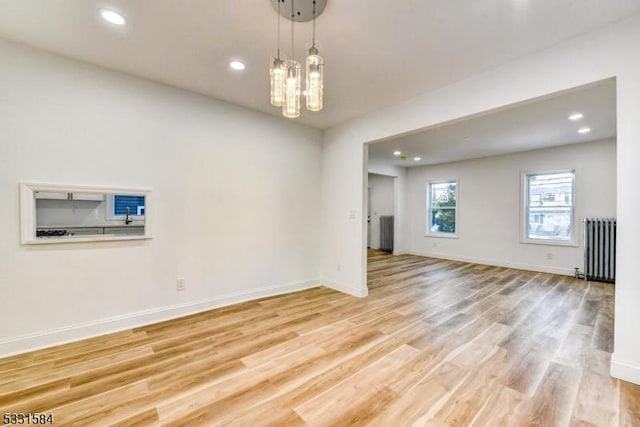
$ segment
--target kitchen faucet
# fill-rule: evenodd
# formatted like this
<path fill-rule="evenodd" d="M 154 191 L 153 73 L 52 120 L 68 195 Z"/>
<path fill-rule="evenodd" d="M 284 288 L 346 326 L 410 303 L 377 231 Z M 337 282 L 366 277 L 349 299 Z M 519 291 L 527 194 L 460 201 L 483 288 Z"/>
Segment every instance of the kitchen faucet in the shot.
<path fill-rule="evenodd" d="M 125 224 L 127 225 L 133 222 L 133 221 L 130 217 L 131 213 L 130 212 L 130 208 L 127 206 L 125 209 Z"/>

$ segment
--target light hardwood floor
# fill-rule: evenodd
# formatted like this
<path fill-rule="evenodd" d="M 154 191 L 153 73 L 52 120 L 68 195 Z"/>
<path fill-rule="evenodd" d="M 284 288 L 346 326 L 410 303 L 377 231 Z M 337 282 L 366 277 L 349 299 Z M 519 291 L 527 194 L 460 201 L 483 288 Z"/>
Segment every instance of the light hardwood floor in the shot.
<path fill-rule="evenodd" d="M 640 387 L 608 377 L 613 337 L 613 287 L 554 275 L 410 256 L 395 256 L 369 251 L 369 298 L 359 299 L 321 288 L 241 304 L 158 324 L 0 360 L 0 412 L 52 412 L 56 425 L 195 425 L 286 426 L 309 425 L 550 426 L 640 426 Z"/>

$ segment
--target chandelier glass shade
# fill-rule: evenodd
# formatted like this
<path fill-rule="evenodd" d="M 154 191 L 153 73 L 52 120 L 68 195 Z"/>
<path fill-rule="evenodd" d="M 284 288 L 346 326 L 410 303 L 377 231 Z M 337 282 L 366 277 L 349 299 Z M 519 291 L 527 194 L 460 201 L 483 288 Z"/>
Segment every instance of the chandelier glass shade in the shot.
<path fill-rule="evenodd" d="M 306 108 L 310 111 L 321 111 L 323 107 L 323 58 L 318 54 L 318 50 L 314 47 L 309 50 L 309 54 L 306 59 Z"/>
<path fill-rule="evenodd" d="M 283 116 L 289 118 L 295 118 L 299 117 L 300 113 L 301 100 L 300 96 L 301 76 L 301 68 L 299 62 L 292 59 L 284 62 L 285 66 L 284 98 L 282 109 Z"/>
<path fill-rule="evenodd" d="M 270 104 L 276 107 L 282 107 L 284 100 L 284 94 L 285 76 L 286 70 L 284 61 L 278 57 L 271 57 L 270 80 Z"/>

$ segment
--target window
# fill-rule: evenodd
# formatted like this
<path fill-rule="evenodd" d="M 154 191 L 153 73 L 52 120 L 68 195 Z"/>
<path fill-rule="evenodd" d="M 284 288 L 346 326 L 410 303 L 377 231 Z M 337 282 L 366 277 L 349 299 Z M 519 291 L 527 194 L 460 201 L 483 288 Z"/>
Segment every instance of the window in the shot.
<path fill-rule="evenodd" d="M 114 215 L 126 215 L 126 208 L 129 208 L 131 215 L 135 215 L 140 216 L 144 215 L 145 197 L 143 196 L 119 195 L 114 195 Z"/>
<path fill-rule="evenodd" d="M 457 180 L 448 180 L 450 181 L 429 182 L 427 192 L 427 214 L 428 218 L 427 225 L 427 234 L 443 236 L 444 237 L 457 237 Z"/>
<path fill-rule="evenodd" d="M 121 219 L 125 217 L 128 207 L 129 209 L 129 215 L 137 220 L 138 219 L 143 219 L 145 214 L 145 196 L 135 195 L 122 195 L 116 194 L 107 197 L 107 215 L 109 219 Z"/>
<path fill-rule="evenodd" d="M 574 233 L 574 218 L 575 172 L 571 170 L 555 172 L 527 174 L 523 175 L 524 225 L 524 242 L 537 243 L 575 244 Z"/>

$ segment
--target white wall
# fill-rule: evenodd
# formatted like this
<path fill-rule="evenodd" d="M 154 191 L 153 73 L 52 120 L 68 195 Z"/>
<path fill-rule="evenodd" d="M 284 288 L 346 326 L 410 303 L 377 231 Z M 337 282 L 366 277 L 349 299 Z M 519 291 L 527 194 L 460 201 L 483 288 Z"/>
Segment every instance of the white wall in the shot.
<path fill-rule="evenodd" d="M 379 249 L 380 245 L 380 216 L 395 216 L 395 177 L 383 175 L 368 173 L 368 186 L 371 195 L 370 202 L 371 211 L 369 213 L 371 217 L 370 238 L 370 247 L 374 249 Z"/>
<path fill-rule="evenodd" d="M 3 305 L 0 314 L 0 355 L 200 310 L 238 300 L 297 289 L 317 283 L 318 229 L 320 206 L 321 132 L 191 93 L 68 60 L 0 40 L 0 195 L 0 287 Z M 149 241 L 71 244 L 28 247 L 19 244 L 18 182 L 22 181 L 125 187 L 151 187 L 154 191 L 154 238 Z M 176 292 L 176 278 L 186 278 L 186 291 Z"/>
<path fill-rule="evenodd" d="M 366 254 L 365 250 L 366 226 L 363 215 L 366 209 L 365 190 L 367 165 L 363 158 L 366 151 L 366 143 L 413 131 L 614 76 L 617 80 L 617 213 L 619 229 L 615 316 L 615 350 L 611 369 L 615 376 L 640 384 L 640 342 L 637 338 L 636 324 L 640 324 L 640 288 L 637 284 L 635 268 L 640 251 L 637 242 L 640 237 L 640 200 L 637 196 L 637 186 L 640 181 L 640 169 L 636 166 L 640 155 L 640 58 L 637 52 L 640 41 L 640 14 L 631 18 L 557 45 L 548 49 L 440 89 L 419 96 L 397 105 L 371 113 L 326 131 L 323 143 L 322 208 L 322 237 L 320 274 L 326 279 L 366 294 Z M 337 262 L 344 267 L 338 272 L 334 267 Z"/>
<path fill-rule="evenodd" d="M 582 240 L 582 219 L 586 217 L 616 217 L 616 149 L 615 140 L 608 140 L 464 161 L 439 165 L 409 168 L 408 173 L 407 215 L 409 223 L 407 237 L 409 252 L 419 255 L 430 256 L 494 265 L 572 275 L 576 266 L 583 270 L 584 246 Z M 575 169 L 576 176 L 575 229 L 580 246 L 558 246 L 521 243 L 521 173 L 553 171 L 564 169 Z M 458 178 L 458 239 L 425 236 L 426 224 L 426 184 L 429 180 Z"/>

